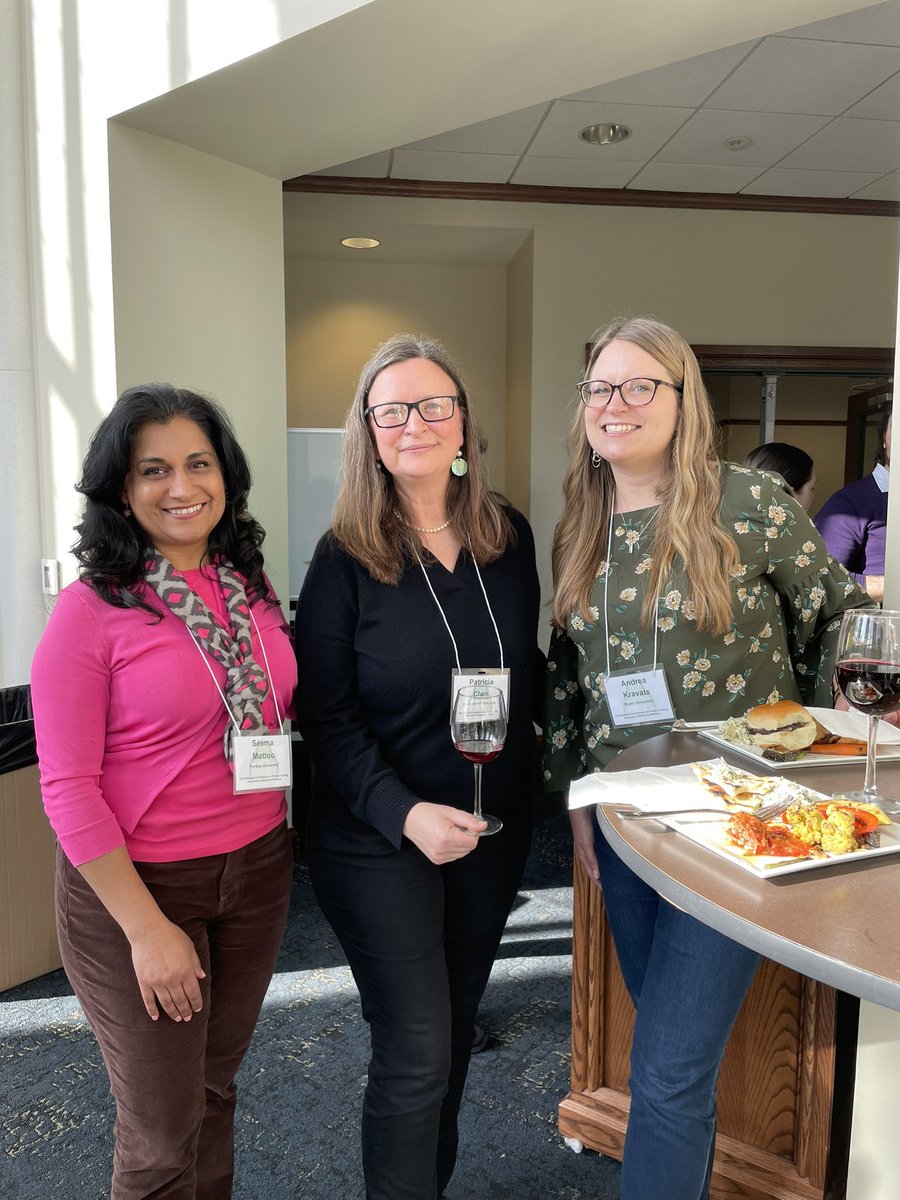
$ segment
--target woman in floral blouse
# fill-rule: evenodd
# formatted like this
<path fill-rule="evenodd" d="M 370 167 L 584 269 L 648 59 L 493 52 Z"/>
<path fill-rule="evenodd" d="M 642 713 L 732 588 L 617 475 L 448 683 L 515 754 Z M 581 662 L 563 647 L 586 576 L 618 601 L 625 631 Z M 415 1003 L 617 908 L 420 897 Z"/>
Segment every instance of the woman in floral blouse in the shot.
<path fill-rule="evenodd" d="M 574 778 L 605 766 L 621 750 L 671 727 L 672 719 L 718 720 L 780 698 L 830 706 L 835 642 L 842 612 L 869 600 L 828 553 L 804 511 L 770 475 L 717 460 L 714 419 L 694 353 L 678 333 L 651 318 L 616 320 L 596 335 L 571 436 L 564 511 L 554 541 L 554 634 L 549 652 L 544 775 L 549 790 L 566 789 Z M 758 956 L 665 903 L 614 855 L 587 808 L 571 813 L 576 853 L 592 882 L 601 885 L 623 975 L 637 1010 L 631 1065 L 631 1107 L 623 1161 L 621 1200 L 658 1200 L 660 1170 L 666 1170 L 666 1200 L 700 1200 L 707 1197 L 714 1149 L 716 1079 L 728 1036 L 756 968 Z"/>

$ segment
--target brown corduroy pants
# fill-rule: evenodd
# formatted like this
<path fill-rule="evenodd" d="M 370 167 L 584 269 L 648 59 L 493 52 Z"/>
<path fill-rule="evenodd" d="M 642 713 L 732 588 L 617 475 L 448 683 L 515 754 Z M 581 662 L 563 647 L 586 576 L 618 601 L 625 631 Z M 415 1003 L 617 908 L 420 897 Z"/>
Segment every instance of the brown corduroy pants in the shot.
<path fill-rule="evenodd" d="M 200 981 L 204 1007 L 188 1022 L 174 1022 L 161 1011 L 158 1021 L 152 1021 L 145 1010 L 133 970 L 128 940 L 75 868 L 57 852 L 57 920 L 62 962 L 101 1048 L 117 1109 L 111 1200 L 227 1200 L 232 1195 L 235 1076 L 248 1046 L 276 960 L 286 918 L 291 882 L 291 852 L 284 824 L 247 846 L 231 853 L 167 863 L 137 863 L 135 867 L 165 915 L 191 937 L 207 977 Z"/>

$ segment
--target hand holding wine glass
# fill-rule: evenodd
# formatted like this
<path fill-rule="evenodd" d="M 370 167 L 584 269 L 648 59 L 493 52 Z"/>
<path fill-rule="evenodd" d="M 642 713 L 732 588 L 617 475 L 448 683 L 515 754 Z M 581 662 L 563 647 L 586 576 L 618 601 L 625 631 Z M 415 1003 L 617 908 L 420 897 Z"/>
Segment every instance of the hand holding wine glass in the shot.
<path fill-rule="evenodd" d="M 845 612 L 839 636 L 836 660 L 837 679 L 842 693 L 849 704 L 868 717 L 868 737 L 865 784 L 862 791 L 852 794 L 849 798 L 871 803 L 895 805 L 897 798 L 878 791 L 876 784 L 876 743 L 879 718 L 900 710 L 900 612 L 876 609 L 858 609 Z"/>
<path fill-rule="evenodd" d="M 454 746 L 463 757 L 474 764 L 475 776 L 475 792 L 474 815 L 488 824 L 479 836 L 484 836 L 498 832 L 502 827 L 502 822 L 496 817 L 483 813 L 481 807 L 481 775 L 483 764 L 489 762 L 499 754 L 505 742 L 507 726 L 506 709 L 503 693 L 497 687 L 486 685 L 461 687 L 455 698 L 451 718 L 451 734 Z"/>

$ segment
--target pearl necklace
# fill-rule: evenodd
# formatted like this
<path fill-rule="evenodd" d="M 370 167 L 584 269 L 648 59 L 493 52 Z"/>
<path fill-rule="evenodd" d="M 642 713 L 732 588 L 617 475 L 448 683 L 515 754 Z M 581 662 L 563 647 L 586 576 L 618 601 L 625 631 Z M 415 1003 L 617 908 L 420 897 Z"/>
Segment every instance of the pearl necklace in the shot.
<path fill-rule="evenodd" d="M 440 532 L 447 528 L 451 524 L 452 518 L 448 518 L 445 522 L 435 527 L 422 527 L 416 526 L 407 521 L 403 518 L 401 518 L 407 527 L 417 532 L 432 533 Z"/>

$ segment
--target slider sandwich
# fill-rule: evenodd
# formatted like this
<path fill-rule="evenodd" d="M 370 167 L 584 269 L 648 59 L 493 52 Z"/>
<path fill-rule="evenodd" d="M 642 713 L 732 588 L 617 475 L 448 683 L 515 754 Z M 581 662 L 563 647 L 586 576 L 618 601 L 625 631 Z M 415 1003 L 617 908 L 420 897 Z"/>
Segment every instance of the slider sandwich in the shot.
<path fill-rule="evenodd" d="M 763 756 L 773 761 L 789 761 L 796 758 L 811 746 L 817 736 L 817 724 L 809 712 L 794 701 L 785 700 L 776 703 L 756 706 L 747 712 L 745 718 L 748 730 L 757 746 L 763 751 Z"/>

